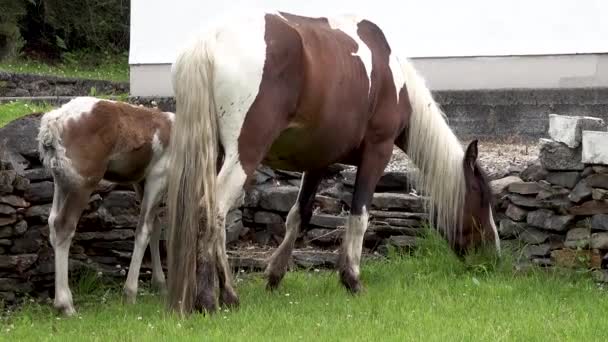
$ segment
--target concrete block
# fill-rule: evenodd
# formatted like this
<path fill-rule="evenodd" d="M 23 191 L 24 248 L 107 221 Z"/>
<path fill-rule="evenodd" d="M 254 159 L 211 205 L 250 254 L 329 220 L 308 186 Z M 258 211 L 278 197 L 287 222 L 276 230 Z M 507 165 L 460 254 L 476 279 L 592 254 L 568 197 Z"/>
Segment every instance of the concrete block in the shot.
<path fill-rule="evenodd" d="M 600 118 L 584 116 L 566 116 L 554 114 L 549 114 L 549 135 L 553 140 L 564 143 L 571 148 L 575 148 L 580 145 L 582 138 L 582 131 L 606 131 L 606 123 Z"/>
<path fill-rule="evenodd" d="M 582 155 L 581 162 L 588 164 L 595 164 L 608 165 L 608 132 L 585 131 L 586 130 L 582 132 Z"/>

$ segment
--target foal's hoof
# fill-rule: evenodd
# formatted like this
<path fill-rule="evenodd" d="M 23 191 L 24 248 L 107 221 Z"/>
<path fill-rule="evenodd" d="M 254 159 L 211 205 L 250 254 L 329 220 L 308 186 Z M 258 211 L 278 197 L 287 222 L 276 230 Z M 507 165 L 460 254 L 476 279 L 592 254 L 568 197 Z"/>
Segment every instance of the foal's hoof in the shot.
<path fill-rule="evenodd" d="M 123 291 L 123 298 L 124 302 L 130 305 L 132 305 L 136 303 L 136 291 L 133 291 L 126 288 L 124 288 Z"/>
<path fill-rule="evenodd" d="M 73 306 L 68 304 L 59 304 L 55 303 L 54 306 L 55 309 L 62 315 L 66 317 L 70 317 L 74 315 L 76 312 Z"/>
<path fill-rule="evenodd" d="M 196 297 L 194 304 L 194 309 L 199 312 L 203 313 L 207 313 L 211 314 L 216 312 L 218 308 L 217 302 L 213 295 L 203 293 L 199 293 Z"/>
<path fill-rule="evenodd" d="M 352 270 L 348 269 L 340 271 L 340 278 L 341 282 L 349 292 L 353 294 L 357 294 L 361 292 L 362 288 L 362 286 L 358 276 L 356 276 Z"/>
<path fill-rule="evenodd" d="M 284 276 L 284 273 L 279 273 L 269 272 L 267 275 L 267 281 L 266 290 L 271 291 L 272 291 L 276 290 L 279 286 Z"/>
<path fill-rule="evenodd" d="M 237 308 L 240 304 L 240 302 L 237 294 L 232 291 L 228 290 L 224 290 L 223 292 L 222 290 L 220 301 L 221 301 L 221 305 L 228 308 Z"/>

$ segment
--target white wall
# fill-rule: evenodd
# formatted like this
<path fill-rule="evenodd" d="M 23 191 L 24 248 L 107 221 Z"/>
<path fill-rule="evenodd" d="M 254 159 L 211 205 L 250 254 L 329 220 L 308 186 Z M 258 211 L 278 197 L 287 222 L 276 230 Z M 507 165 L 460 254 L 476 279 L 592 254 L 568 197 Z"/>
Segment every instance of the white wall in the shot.
<path fill-rule="evenodd" d="M 526 84 L 520 80 L 514 83 L 509 81 L 509 73 L 494 68 L 509 68 L 510 64 L 501 59 L 495 59 L 501 63 L 483 61 L 479 66 L 472 64 L 479 59 L 467 59 L 467 70 L 488 70 L 472 83 L 452 61 L 441 59 L 447 57 L 487 56 L 509 56 L 608 53 L 608 0 L 337 0 L 135 0 L 131 0 L 131 44 L 129 60 L 131 67 L 131 90 L 133 95 L 168 95 L 166 64 L 172 63 L 178 47 L 198 28 L 236 8 L 243 11 L 254 6 L 277 9 L 299 14 L 320 16 L 335 13 L 357 13 L 375 21 L 385 32 L 394 50 L 407 57 L 431 58 L 421 66 L 424 75 L 429 77 L 429 85 L 441 88 L 441 84 L 454 88 L 473 88 L 494 82 L 496 87 L 507 87 L 511 84 Z M 590 80 L 594 84 L 608 82 L 603 57 L 591 56 L 572 63 L 552 63 L 542 70 L 530 70 L 529 77 L 533 78 L 536 71 L 540 78 L 533 84 L 560 85 L 564 77 Z M 519 61 L 518 70 L 526 69 Z M 461 80 L 447 79 L 448 74 Z"/>

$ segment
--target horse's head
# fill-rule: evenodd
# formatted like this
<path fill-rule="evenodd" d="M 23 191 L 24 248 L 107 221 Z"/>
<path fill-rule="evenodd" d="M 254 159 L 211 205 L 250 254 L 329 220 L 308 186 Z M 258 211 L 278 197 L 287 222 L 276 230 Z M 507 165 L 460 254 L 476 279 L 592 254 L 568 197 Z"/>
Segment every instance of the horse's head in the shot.
<path fill-rule="evenodd" d="M 484 172 L 479 166 L 477 162 L 478 153 L 477 140 L 473 140 L 468 146 L 463 160 L 463 164 L 466 186 L 465 200 L 463 210 L 463 217 L 462 234 L 459 234 L 455 242 L 455 249 L 461 255 L 467 250 L 474 249 L 484 244 L 489 243 L 494 246 L 498 255 L 500 255 L 500 242 L 492 212 L 492 192 Z"/>

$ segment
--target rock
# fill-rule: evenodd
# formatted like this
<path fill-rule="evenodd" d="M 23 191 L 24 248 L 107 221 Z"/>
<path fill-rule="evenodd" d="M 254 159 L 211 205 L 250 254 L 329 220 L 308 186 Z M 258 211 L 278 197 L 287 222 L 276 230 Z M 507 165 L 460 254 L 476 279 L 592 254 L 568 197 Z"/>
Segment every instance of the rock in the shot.
<path fill-rule="evenodd" d="M 238 240 L 241 235 L 243 234 L 246 229 L 243 225 L 242 218 L 242 212 L 239 210 L 232 210 L 227 214 L 226 221 L 226 243 L 229 244 L 234 242 Z"/>
<path fill-rule="evenodd" d="M 509 204 L 507 209 L 506 212 L 506 216 L 510 218 L 515 221 L 522 221 L 526 218 L 528 211 L 517 206 L 513 204 Z"/>
<path fill-rule="evenodd" d="M 263 211 L 257 211 L 254 215 L 254 222 L 260 224 L 283 224 L 284 222 L 283 217 L 280 215 L 275 213 Z"/>
<path fill-rule="evenodd" d="M 392 218 L 399 219 L 407 219 L 426 220 L 429 216 L 425 213 L 415 213 L 394 211 L 371 210 L 369 213 L 371 218 L 378 219 L 388 219 Z"/>
<path fill-rule="evenodd" d="M 262 230 L 260 231 L 256 231 L 254 234 L 254 240 L 257 244 L 262 245 L 267 245 L 269 244 L 272 237 L 272 233 L 267 230 Z"/>
<path fill-rule="evenodd" d="M 420 221 L 421 220 L 413 219 L 404 219 L 394 218 L 390 218 L 385 220 L 386 223 L 392 226 L 403 227 L 420 228 L 422 225 Z"/>
<path fill-rule="evenodd" d="M 600 232 L 598 233 L 594 233 L 591 235 L 590 246 L 593 249 L 599 249 L 604 250 L 608 249 L 608 232 Z"/>
<path fill-rule="evenodd" d="M 606 214 L 596 214 L 598 215 L 593 215 L 591 222 L 591 228 L 595 230 L 603 230 L 608 231 L 608 215 Z"/>
<path fill-rule="evenodd" d="M 40 168 L 25 170 L 22 175 L 31 182 L 36 182 L 49 180 L 49 181 L 53 180 L 52 172 L 48 169 L 43 167 L 44 168 Z"/>
<path fill-rule="evenodd" d="M 520 174 L 521 180 L 528 182 L 536 182 L 541 180 L 545 178 L 548 172 L 541 164 L 538 159 L 528 165 Z"/>
<path fill-rule="evenodd" d="M 593 172 L 599 174 L 608 173 L 608 166 L 598 165 L 593 165 L 592 168 Z"/>
<path fill-rule="evenodd" d="M 492 190 L 492 193 L 495 195 L 501 194 L 504 190 L 508 188 L 510 184 L 517 183 L 521 183 L 522 179 L 516 176 L 509 176 L 503 178 L 491 181 L 490 182 L 490 186 Z"/>
<path fill-rule="evenodd" d="M 15 235 L 20 235 L 24 234 L 27 230 L 28 229 L 28 225 L 26 221 L 24 220 L 22 220 L 15 224 L 13 230 Z"/>
<path fill-rule="evenodd" d="M 0 246 L 5 247 L 10 247 L 12 244 L 12 240 L 6 239 L 0 239 Z"/>
<path fill-rule="evenodd" d="M 543 243 L 545 244 L 537 245 L 526 245 L 522 250 L 522 251 L 527 258 L 538 257 L 542 257 L 550 254 L 550 249 L 551 251 L 550 244 L 548 243 Z"/>
<path fill-rule="evenodd" d="M 300 267 L 305 268 L 335 268 L 338 260 L 338 254 L 330 252 L 326 252 L 316 251 L 312 252 L 308 251 L 295 250 L 292 255 L 295 264 Z"/>
<path fill-rule="evenodd" d="M 0 196 L 0 203 L 5 204 L 12 205 L 10 206 L 21 208 L 25 208 L 29 206 L 29 203 L 20 197 L 19 197 L 15 195 L 6 195 L 4 196 Z"/>
<path fill-rule="evenodd" d="M 579 181 L 572 191 L 568 196 L 569 200 L 575 203 L 578 203 L 584 200 L 586 200 L 590 198 L 592 194 L 592 189 L 588 184 L 585 178 L 584 180 Z"/>
<path fill-rule="evenodd" d="M 109 231 L 87 232 L 76 232 L 73 240 L 80 241 L 99 240 L 112 241 L 132 239 L 134 236 L 134 231 L 130 229 L 114 229 Z"/>
<path fill-rule="evenodd" d="M 0 291 L 6 292 L 23 293 L 30 293 L 33 289 L 32 285 L 26 281 L 18 279 L 12 278 L 0 278 Z"/>
<path fill-rule="evenodd" d="M 53 198 L 54 186 L 53 182 L 47 181 L 42 181 L 44 182 L 34 183 L 30 184 L 29 188 L 24 192 L 24 198 L 28 201 L 34 203 L 47 203 L 52 202 Z"/>
<path fill-rule="evenodd" d="M 539 158 L 542 166 L 549 171 L 582 171 L 585 166 L 581 161 L 581 147 L 574 149 L 570 148 L 564 144 L 550 140 L 541 138 L 540 141 L 540 149 Z"/>
<path fill-rule="evenodd" d="M 26 218 L 35 220 L 37 222 L 47 224 L 48 220 L 52 206 L 52 204 L 43 204 L 41 205 L 36 205 L 28 208 L 25 214 Z"/>
<path fill-rule="evenodd" d="M 499 222 L 498 231 L 500 237 L 505 238 L 510 238 L 519 236 L 519 234 L 523 232 L 527 229 L 527 225 L 522 222 L 515 222 L 508 219 L 504 219 Z"/>
<path fill-rule="evenodd" d="M 10 250 L 11 253 L 16 254 L 37 253 L 42 245 L 44 238 L 39 230 L 29 230 L 23 237 L 19 239 L 14 240 L 13 245 Z"/>
<path fill-rule="evenodd" d="M 331 243 L 340 243 L 343 233 L 343 229 L 333 229 L 317 228 L 313 228 L 306 232 L 307 239 L 311 242 L 326 243 L 324 244 Z"/>
<path fill-rule="evenodd" d="M 534 182 L 520 182 L 516 183 L 512 183 L 508 186 L 508 190 L 509 192 L 523 195 L 527 195 L 538 194 L 542 189 L 542 188 L 538 183 Z"/>
<path fill-rule="evenodd" d="M 1 216 L 0 217 L 0 226 L 6 226 L 14 223 L 17 221 L 17 217 L 14 213 L 13 215 Z"/>
<path fill-rule="evenodd" d="M 296 202 L 299 190 L 299 188 L 294 186 L 274 186 L 272 187 L 263 188 L 260 194 L 259 205 L 262 209 L 287 213 Z"/>
<path fill-rule="evenodd" d="M 558 231 L 565 231 L 569 224 L 573 222 L 575 217 L 571 215 L 555 215 L 552 211 L 545 209 L 542 209 L 530 212 L 529 212 L 527 216 L 527 221 L 526 221 L 528 225 L 549 230 Z"/>
<path fill-rule="evenodd" d="M 588 177 L 589 176 L 594 173 L 593 170 L 594 169 L 590 166 L 586 166 L 582 173 L 581 172 L 581 177 L 584 178 Z"/>
<path fill-rule="evenodd" d="M 592 272 L 593 279 L 597 282 L 604 283 L 608 283 L 608 270 L 594 270 L 596 271 Z"/>
<path fill-rule="evenodd" d="M 551 257 L 554 261 L 556 265 L 560 267 L 575 268 L 583 268 L 587 267 L 588 262 L 586 260 L 591 260 L 591 251 L 587 250 L 582 250 L 578 251 L 573 249 L 566 248 L 562 249 L 551 251 Z"/>
<path fill-rule="evenodd" d="M 140 208 L 137 197 L 134 191 L 117 190 L 109 193 L 104 199 L 98 211 L 100 218 L 108 227 L 117 228 L 131 228 L 137 226 L 139 218 L 139 212 Z"/>
<path fill-rule="evenodd" d="M 12 207 L 8 205 L 2 204 L 0 204 L 0 214 L 3 215 L 11 215 L 16 213 L 16 210 Z"/>
<path fill-rule="evenodd" d="M 588 248 L 590 243 L 591 233 L 590 229 L 584 228 L 575 228 L 568 231 L 566 236 L 566 240 L 563 245 L 568 248 L 572 248 L 574 249 L 579 248 L 584 249 Z"/>
<path fill-rule="evenodd" d="M 598 201 L 600 201 L 608 199 L 608 190 L 602 189 L 593 189 L 592 192 L 592 199 Z"/>
<path fill-rule="evenodd" d="M 604 131 L 604 132 L 593 131 L 589 130 L 590 131 L 583 131 L 582 157 L 581 160 L 583 163 L 590 164 L 599 164 L 608 165 L 608 132 Z"/>
<path fill-rule="evenodd" d="M 18 273 L 22 273 L 35 263 L 38 258 L 38 254 L 24 254 L 20 255 L 0 255 L 0 269 L 3 269 L 17 271 Z"/>
<path fill-rule="evenodd" d="M 379 209 L 398 209 L 402 211 L 417 212 L 423 212 L 425 208 L 424 207 L 423 198 L 409 194 L 389 193 L 375 193 L 372 202 L 372 208 Z"/>
<path fill-rule="evenodd" d="M 549 258 L 544 258 L 540 257 L 542 258 L 532 258 L 532 263 L 538 266 L 543 267 L 551 267 L 555 265 L 555 263 Z"/>
<path fill-rule="evenodd" d="M 6 148 L 30 159 L 38 159 L 38 146 L 37 137 L 40 120 L 42 113 L 33 114 L 27 115 L 12 121 L 0 129 L 0 141 L 6 140 Z"/>
<path fill-rule="evenodd" d="M 14 190 L 21 192 L 24 192 L 28 190 L 30 186 L 30 182 L 27 178 L 17 175 L 14 182 L 13 181 L 13 186 Z"/>
<path fill-rule="evenodd" d="M 318 195 L 315 199 L 314 205 L 323 213 L 336 214 L 340 214 L 342 211 L 342 204 L 340 200 L 330 197 L 326 196 Z"/>
<path fill-rule="evenodd" d="M 579 172 L 550 172 L 545 179 L 552 184 L 562 186 L 571 189 L 579 182 L 581 176 Z"/>
<path fill-rule="evenodd" d="M 15 180 L 17 175 L 15 171 L 13 170 L 1 170 L 0 173 L 0 193 L 2 193 L 9 194 L 13 192 L 13 184 Z"/>
<path fill-rule="evenodd" d="M 347 217 L 341 216 L 337 216 L 325 214 L 316 214 L 311 217 L 310 224 L 315 226 L 335 229 L 341 226 L 346 226 L 347 222 Z"/>
<path fill-rule="evenodd" d="M 568 211 L 571 215 L 584 216 L 594 215 L 599 214 L 608 214 L 608 201 L 597 201 L 593 200 L 585 202 L 581 205 L 570 208 Z"/>
<path fill-rule="evenodd" d="M 606 123 L 600 118 L 584 116 L 568 116 L 553 114 L 549 114 L 549 127 L 548 134 L 555 141 L 563 143 L 571 148 L 575 148 L 579 146 L 584 139 L 585 134 L 584 131 L 606 131 Z"/>
<path fill-rule="evenodd" d="M 395 247 L 399 250 L 409 250 L 416 247 L 419 239 L 413 236 L 392 236 L 387 239 L 386 244 Z"/>
<path fill-rule="evenodd" d="M 530 244 L 541 244 L 545 242 L 549 239 L 549 234 L 534 228 L 529 227 L 523 231 L 519 234 L 518 239 L 523 242 Z"/>
<path fill-rule="evenodd" d="M 597 188 L 608 189 L 608 174 L 593 174 L 585 179 L 588 185 L 593 188 Z"/>
<path fill-rule="evenodd" d="M 530 208 L 542 208 L 543 206 L 544 205 L 540 201 L 533 197 L 529 197 L 521 195 L 515 194 L 510 194 L 508 197 L 509 201 L 514 204 L 521 207 Z"/>

